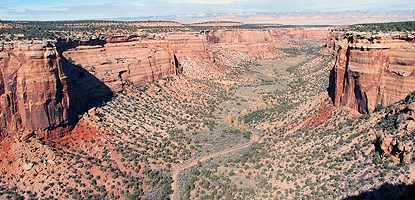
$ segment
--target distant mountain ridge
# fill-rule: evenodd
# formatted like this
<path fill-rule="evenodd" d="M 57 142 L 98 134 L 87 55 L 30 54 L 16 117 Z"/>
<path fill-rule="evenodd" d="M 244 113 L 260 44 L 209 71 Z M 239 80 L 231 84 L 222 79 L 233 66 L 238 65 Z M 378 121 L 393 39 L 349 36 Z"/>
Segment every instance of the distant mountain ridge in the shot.
<path fill-rule="evenodd" d="M 114 18 L 107 18 L 104 20 L 131 21 L 164 20 L 171 21 L 175 21 L 186 24 L 195 23 L 199 23 L 209 21 L 227 21 L 242 22 L 247 24 L 254 23 L 274 23 L 290 25 L 346 25 L 364 23 L 377 23 L 384 22 L 407 21 L 415 20 L 415 10 L 409 11 L 349 11 L 327 12 L 298 12 L 276 13 L 255 13 L 251 12 L 247 13 L 231 13 L 209 14 L 205 13 L 193 14 L 187 14 L 163 16 L 128 17 Z"/>

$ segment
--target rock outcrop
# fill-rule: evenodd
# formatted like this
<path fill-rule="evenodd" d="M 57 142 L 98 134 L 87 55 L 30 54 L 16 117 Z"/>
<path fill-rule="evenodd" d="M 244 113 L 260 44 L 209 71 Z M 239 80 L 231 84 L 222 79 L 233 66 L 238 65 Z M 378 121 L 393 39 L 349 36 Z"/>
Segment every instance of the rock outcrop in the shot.
<path fill-rule="evenodd" d="M 68 122 L 68 108 L 69 102 L 66 82 L 58 54 L 52 43 L 27 44 L 23 43 L 12 44 L 0 53 L 0 59 L 1 75 L 0 80 L 1 84 L 0 97 L 1 114 L 0 119 L 1 127 L 0 129 L 2 137 L 7 133 L 23 130 L 44 130 L 59 126 L 60 124 Z"/>
<path fill-rule="evenodd" d="M 388 156 L 393 156 L 398 159 L 401 163 L 404 162 L 408 164 L 413 164 L 414 148 L 415 148 L 414 143 L 413 137 L 415 136 L 415 92 L 410 94 L 403 100 L 397 103 L 392 105 L 383 112 L 381 112 L 382 117 L 381 117 L 376 126 L 377 134 L 377 139 L 375 144 L 376 150 L 380 155 L 381 157 Z"/>
<path fill-rule="evenodd" d="M 366 38 L 360 38 L 356 37 L 352 34 L 340 34 L 334 32 L 328 35 L 327 43 L 327 47 L 334 50 L 334 55 L 336 59 L 335 65 L 331 69 L 330 74 L 329 93 L 335 105 L 350 107 L 362 113 L 369 113 L 373 111 L 377 105 L 381 105 L 386 106 L 398 101 L 403 98 L 409 93 L 415 90 L 415 42 L 400 39 L 372 37 Z"/>

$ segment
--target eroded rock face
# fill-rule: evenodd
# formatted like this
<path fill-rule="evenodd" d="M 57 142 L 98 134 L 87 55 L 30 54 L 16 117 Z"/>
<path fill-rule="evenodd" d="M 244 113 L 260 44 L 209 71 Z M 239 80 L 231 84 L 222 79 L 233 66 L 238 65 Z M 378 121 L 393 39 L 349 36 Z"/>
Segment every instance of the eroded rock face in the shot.
<path fill-rule="evenodd" d="M 68 123 L 69 117 L 68 112 L 69 102 L 65 77 L 56 49 L 52 43 L 29 44 L 23 43 L 15 43 L 12 49 L 0 52 L 0 59 L 1 75 L 0 80 L 1 86 L 0 95 L 0 104 L 1 112 L 0 119 L 1 127 L 0 129 L 2 137 L 7 133 L 21 131 L 44 131 Z"/>
<path fill-rule="evenodd" d="M 398 101 L 403 98 L 409 93 L 415 90 L 415 43 L 411 41 L 407 41 L 399 39 L 394 39 L 386 38 L 375 41 L 372 39 L 358 39 L 333 33 L 328 36 L 327 46 L 335 51 L 336 61 L 330 72 L 330 80 L 329 93 L 335 105 L 346 106 L 356 110 L 362 113 L 368 113 L 373 111 L 378 104 L 386 106 Z"/>

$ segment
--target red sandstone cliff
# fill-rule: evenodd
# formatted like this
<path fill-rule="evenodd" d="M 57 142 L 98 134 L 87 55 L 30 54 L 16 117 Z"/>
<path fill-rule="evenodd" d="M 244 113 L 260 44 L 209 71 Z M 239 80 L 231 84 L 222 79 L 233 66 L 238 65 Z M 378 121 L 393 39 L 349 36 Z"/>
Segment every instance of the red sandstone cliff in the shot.
<path fill-rule="evenodd" d="M 0 122 L 0 128 L 2 137 L 7 133 L 25 130 L 44 130 L 52 128 L 68 122 L 68 107 L 69 103 L 65 78 L 56 49 L 51 43 L 31 44 L 17 43 L 14 45 L 10 45 L 5 47 L 4 51 L 0 52 L 0 66 L 1 70 L 0 79 L 1 86 L 0 95 L 0 105 L 1 109 Z"/>
<path fill-rule="evenodd" d="M 332 33 L 328 35 L 327 46 L 335 50 L 336 62 L 332 68 L 330 74 L 330 80 L 329 93 L 335 105 L 346 106 L 356 110 L 362 113 L 368 113 L 373 111 L 378 104 L 386 106 L 396 102 L 403 98 L 409 93 L 415 90 L 415 42 L 398 39 L 385 38 L 376 40 L 372 38 L 366 39 L 362 38 L 358 39 L 352 35 L 347 36 L 336 33 Z"/>
<path fill-rule="evenodd" d="M 253 30 L 228 30 L 210 31 L 205 33 L 208 43 L 217 45 L 223 48 L 242 51 L 246 51 L 251 56 L 255 58 L 266 57 L 275 57 L 281 55 L 279 51 L 275 48 L 285 48 L 287 44 L 287 41 L 319 40 L 323 39 L 326 34 L 326 30 L 320 29 L 309 29 L 299 28 L 297 29 L 275 29 Z"/>
<path fill-rule="evenodd" d="M 120 91 L 126 82 L 137 85 L 156 80 L 165 77 L 175 75 L 181 73 L 181 65 L 179 60 L 185 57 L 190 57 L 197 60 L 203 60 L 212 62 L 212 57 L 210 48 L 202 36 L 195 34 L 172 34 L 161 37 L 141 37 L 132 39 L 127 37 L 123 38 L 122 37 L 106 39 L 106 43 L 102 45 L 84 46 L 83 45 L 67 49 L 62 55 L 67 58 L 77 65 L 82 66 L 108 86 L 114 91 Z"/>
<path fill-rule="evenodd" d="M 78 114 L 93 106 L 97 105 L 105 99 L 109 100 L 112 94 L 110 89 L 82 68 L 74 65 L 59 54 L 54 42 L 42 42 L 35 43 L 27 43 L 21 42 L 6 44 L 6 47 L 0 53 L 0 66 L 1 70 L 0 83 L 0 132 L 2 137 L 9 134 L 20 133 L 22 136 L 33 132 L 42 137 L 49 138 L 57 137 L 67 131 L 68 128 L 78 120 Z"/>

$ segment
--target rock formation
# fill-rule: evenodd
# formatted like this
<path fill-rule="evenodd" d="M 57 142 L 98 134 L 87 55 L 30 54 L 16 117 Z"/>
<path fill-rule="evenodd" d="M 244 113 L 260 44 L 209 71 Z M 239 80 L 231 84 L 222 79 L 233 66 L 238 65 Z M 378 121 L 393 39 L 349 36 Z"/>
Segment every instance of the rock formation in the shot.
<path fill-rule="evenodd" d="M 3 136 L 7 133 L 14 132 L 20 130 L 44 130 L 59 126 L 60 124 L 68 122 L 68 108 L 69 102 L 66 81 L 60 63 L 60 59 L 54 46 L 50 43 L 31 44 L 17 43 L 14 45 L 10 44 L 0 55 L 1 77 L 0 81 L 1 83 L 0 98 L 1 114 L 0 119 L 1 126 L 0 130 Z"/>
<path fill-rule="evenodd" d="M 413 138 L 415 133 L 415 92 L 410 94 L 403 100 L 390 106 L 391 107 L 387 108 L 385 113 L 380 113 L 383 115 L 378 122 L 376 126 L 377 134 L 377 139 L 375 144 L 376 150 L 380 155 L 382 157 L 391 155 L 399 159 L 401 163 L 404 162 L 409 164 L 413 163 L 414 149 L 414 142 Z"/>
<path fill-rule="evenodd" d="M 400 38 L 396 39 L 385 37 L 371 37 L 365 38 L 356 37 L 352 34 L 340 34 L 334 32 L 328 35 L 327 46 L 335 51 L 334 55 L 336 59 L 335 65 L 331 68 L 330 75 L 329 93 L 335 105 L 346 106 L 356 110 L 362 113 L 368 113 L 373 111 L 378 104 L 386 106 L 398 101 L 403 98 L 409 93 L 415 90 L 415 42 L 411 41 L 407 41 Z"/>
<path fill-rule="evenodd" d="M 82 45 L 72 48 L 67 49 L 62 55 L 78 65 L 82 66 L 108 86 L 114 91 L 121 91 L 124 84 L 129 83 L 137 85 L 156 80 L 165 77 L 180 74 L 182 70 L 179 60 L 185 57 L 190 57 L 197 60 L 204 60 L 212 62 L 212 56 L 209 47 L 202 36 L 191 34 L 181 34 L 183 35 L 170 34 L 161 38 L 151 37 L 148 36 L 135 38 L 127 37 L 107 38 L 105 44 L 88 46 Z"/>

